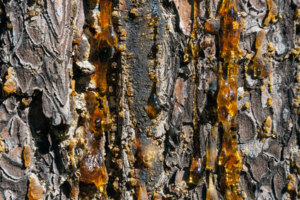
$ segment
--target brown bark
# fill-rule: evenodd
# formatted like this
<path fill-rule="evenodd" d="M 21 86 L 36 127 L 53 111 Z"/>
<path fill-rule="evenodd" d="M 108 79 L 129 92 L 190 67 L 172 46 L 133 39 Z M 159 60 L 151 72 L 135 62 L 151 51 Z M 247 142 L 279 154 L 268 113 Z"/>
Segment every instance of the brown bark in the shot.
<path fill-rule="evenodd" d="M 111 130 L 103 132 L 97 143 L 103 157 L 108 176 L 106 188 L 108 198 L 115 199 L 206 199 L 209 186 L 209 172 L 206 168 L 206 154 L 211 131 L 217 119 L 218 66 L 220 61 L 218 37 L 205 30 L 204 24 L 215 20 L 223 0 L 199 0 L 199 30 L 192 35 L 195 11 L 194 1 L 188 0 L 113 0 L 112 5 L 112 25 L 118 37 L 118 45 L 102 44 L 104 36 L 100 36 L 99 5 L 96 0 L 1 0 L 1 12 L 0 50 L 1 54 L 0 83 L 0 199 L 23 199 L 35 197 L 45 199 L 99 199 L 101 191 L 94 184 L 82 181 L 80 167 L 87 151 L 84 147 L 88 123 L 92 107 L 87 94 L 97 92 L 92 74 L 105 73 L 98 76 L 107 88 L 103 102 L 107 99 L 112 122 Z M 239 59 L 237 135 L 239 148 L 243 156 L 243 166 L 240 174 L 241 188 L 247 199 L 297 199 L 300 167 L 298 134 L 300 130 L 298 121 L 299 69 L 299 41 L 300 3 L 295 0 L 237 0 L 237 10 L 247 25 L 241 34 L 239 45 L 241 55 Z M 200 183 L 196 186 L 189 183 L 190 168 L 195 151 L 203 160 Z M 221 186 L 222 166 L 217 165 L 211 179 L 216 187 L 219 200 L 225 196 Z M 220 155 L 222 146 L 222 127 L 220 123 L 217 139 L 214 152 Z M 199 46 L 199 55 L 191 60 L 186 57 L 196 47 L 190 46 L 193 37 L 195 44 Z M 258 46 L 257 37 L 262 29 L 267 33 Z M 261 76 L 254 76 L 261 69 Z"/>

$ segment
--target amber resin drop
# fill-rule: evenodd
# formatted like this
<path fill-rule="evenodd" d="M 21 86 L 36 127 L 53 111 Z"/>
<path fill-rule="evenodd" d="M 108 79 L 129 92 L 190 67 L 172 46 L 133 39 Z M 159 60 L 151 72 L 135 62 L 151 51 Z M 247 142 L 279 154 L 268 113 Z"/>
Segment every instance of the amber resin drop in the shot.
<path fill-rule="evenodd" d="M 112 128 L 112 123 L 113 121 L 110 112 L 109 103 L 107 99 L 107 91 L 108 87 L 107 80 L 107 73 L 111 55 L 107 56 L 107 52 L 118 45 L 118 39 L 113 27 L 111 16 L 112 14 L 112 1 L 108 0 L 97 0 L 101 10 L 97 14 L 100 30 L 94 36 L 95 43 L 93 45 L 96 56 L 90 56 L 94 59 L 93 64 L 95 67 L 95 71 L 91 77 L 93 87 L 88 89 L 90 90 L 85 93 L 86 106 L 88 111 L 84 118 L 85 135 L 86 143 L 84 148 L 85 154 L 80 161 L 80 181 L 89 184 L 94 184 L 98 189 L 101 198 L 107 199 L 106 189 L 106 185 L 108 181 L 108 176 L 103 157 L 101 153 L 104 149 L 101 145 L 103 138 L 104 132 L 110 132 Z M 71 142 L 69 152 L 72 164 L 74 163 L 74 146 Z"/>
<path fill-rule="evenodd" d="M 98 187 L 106 184 L 108 180 L 108 177 L 104 162 L 101 154 L 100 151 L 94 150 L 94 151 L 87 153 L 84 157 L 81 164 L 80 169 L 81 176 L 80 180 L 83 182 L 88 183 L 93 183 Z"/>
<path fill-rule="evenodd" d="M 27 144 L 24 148 L 23 152 L 24 164 L 24 165 L 26 168 L 29 167 L 33 156 L 32 154 L 31 147 L 28 145 Z"/>
<path fill-rule="evenodd" d="M 192 159 L 192 163 L 190 169 L 189 183 L 196 185 L 198 185 L 200 182 L 202 178 L 203 170 L 203 160 L 201 158 L 197 157 Z"/>
<path fill-rule="evenodd" d="M 195 0 L 193 6 L 194 8 L 193 13 L 194 17 L 193 28 L 189 42 L 184 55 L 184 61 L 187 62 L 192 61 L 192 65 L 194 68 L 193 75 L 192 75 L 194 87 L 193 94 L 193 117 L 194 135 L 193 139 L 194 143 L 193 154 L 192 162 L 190 168 L 189 183 L 196 185 L 200 183 L 202 179 L 203 166 L 200 146 L 199 129 L 199 120 L 198 109 L 197 96 L 199 85 L 199 65 L 198 61 L 200 52 L 199 38 L 201 25 L 200 20 L 200 0 Z"/>
<path fill-rule="evenodd" d="M 43 188 L 40 184 L 38 178 L 37 179 L 36 175 L 32 175 L 29 181 L 29 185 L 28 192 L 27 196 L 29 200 L 38 200 L 42 198 L 44 193 L 44 189 Z"/>
<path fill-rule="evenodd" d="M 266 32 L 267 34 L 266 30 L 263 29 L 258 32 L 255 44 L 255 47 L 257 50 L 256 54 L 253 59 L 253 69 L 254 77 L 258 77 L 263 78 L 261 77 L 266 77 L 268 74 L 265 69 L 265 67 L 266 63 L 264 62 L 263 53 L 264 52 L 262 47 L 263 41 L 264 43 Z"/>
<path fill-rule="evenodd" d="M 265 20 L 264 21 L 264 25 L 267 26 L 270 22 L 271 21 L 276 22 L 277 20 L 276 18 L 278 14 L 278 10 L 277 6 L 273 0 L 267 0 L 268 9 L 268 11 L 269 9 L 268 14 Z"/>
<path fill-rule="evenodd" d="M 112 22 L 111 17 L 111 13 L 112 1 L 108 0 L 101 0 L 100 3 L 100 16 L 98 19 L 100 23 L 101 31 L 99 35 L 97 35 L 99 42 L 102 40 L 106 41 L 109 46 L 113 47 L 117 46 L 118 42 L 117 34 L 115 33 Z"/>
<path fill-rule="evenodd" d="M 225 199 L 243 199 L 243 194 L 240 188 L 240 173 L 243 162 L 243 157 L 239 149 L 237 141 L 237 135 L 236 133 L 238 129 L 237 120 L 237 90 L 238 70 L 239 66 L 238 62 L 239 56 L 239 45 L 240 35 L 245 25 L 245 24 L 238 14 L 236 0 L 223 0 L 219 12 L 217 16 L 220 20 L 208 20 L 205 25 L 205 28 L 210 32 L 219 36 L 219 42 L 220 56 L 224 62 L 219 66 L 218 73 L 218 85 L 219 91 L 217 97 L 217 106 L 218 120 L 222 125 L 224 133 L 223 134 L 223 142 L 221 151 L 218 162 L 221 167 L 221 189 Z M 220 26 L 219 30 L 214 27 L 218 27 L 218 21 Z"/>
<path fill-rule="evenodd" d="M 17 88 L 17 86 L 14 75 L 15 75 L 15 72 L 14 72 L 12 67 L 8 68 L 8 75 L 4 78 L 6 78 L 6 80 L 4 84 L 3 89 L 7 94 L 10 94 L 16 92 Z"/>
<path fill-rule="evenodd" d="M 151 92 L 150 96 L 148 100 L 147 110 L 148 116 L 152 119 L 156 118 L 160 113 L 161 111 L 161 106 L 159 102 L 158 97 L 156 93 L 156 87 L 154 86 Z"/>

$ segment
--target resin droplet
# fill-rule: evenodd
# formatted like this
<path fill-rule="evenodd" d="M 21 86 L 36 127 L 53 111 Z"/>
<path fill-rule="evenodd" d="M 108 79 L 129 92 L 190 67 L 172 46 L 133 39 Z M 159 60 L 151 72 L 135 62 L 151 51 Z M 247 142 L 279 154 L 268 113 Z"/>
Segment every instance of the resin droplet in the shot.
<path fill-rule="evenodd" d="M 99 20 L 101 29 L 101 33 L 97 36 L 99 41 L 103 40 L 106 41 L 108 45 L 114 47 L 117 45 L 118 41 L 118 39 L 113 27 L 111 17 L 112 11 L 112 2 L 109 0 L 101 0 L 100 3 L 100 16 L 98 20 Z"/>
<path fill-rule="evenodd" d="M 1 140 L 0 141 L 0 152 L 2 152 L 3 151 L 5 147 L 5 143 Z"/>
<path fill-rule="evenodd" d="M 30 97 L 28 98 L 22 98 L 22 102 L 25 107 L 28 107 L 32 101 L 32 98 Z"/>
<path fill-rule="evenodd" d="M 288 182 L 287 190 L 291 193 L 296 193 L 297 189 L 297 181 L 294 175 L 292 174 L 288 174 L 289 184 Z"/>
<path fill-rule="evenodd" d="M 258 33 L 256 38 L 255 47 L 257 49 L 259 49 L 263 43 L 265 39 L 265 34 L 266 36 L 267 31 L 263 29 L 261 29 Z"/>
<path fill-rule="evenodd" d="M 33 156 L 32 154 L 31 147 L 28 145 L 27 144 L 24 148 L 23 152 L 24 164 L 24 165 L 26 168 L 29 167 Z"/>
<path fill-rule="evenodd" d="M 104 62 L 100 64 L 95 63 L 94 66 L 95 64 L 96 69 L 95 73 L 91 76 L 91 78 L 96 84 L 96 89 L 99 93 L 101 95 L 105 95 L 108 87 L 107 84 L 107 75 L 108 63 L 106 62 Z"/>
<path fill-rule="evenodd" d="M 109 132 L 111 130 L 112 124 L 112 120 L 109 118 L 103 118 L 101 121 L 101 126 L 103 130 Z"/>
<path fill-rule="evenodd" d="M 150 96 L 148 100 L 147 110 L 148 116 L 152 119 L 157 118 L 161 111 L 161 107 L 158 99 L 158 95 L 157 97 L 155 86 L 154 85 L 154 89 L 152 91 Z"/>
<path fill-rule="evenodd" d="M 91 93 L 87 93 L 89 94 L 86 94 L 86 100 L 89 104 L 88 110 L 89 110 L 90 115 L 89 126 L 89 130 L 97 137 L 104 133 L 102 132 L 104 131 L 110 131 L 112 126 L 112 121 L 110 113 L 110 111 L 108 103 L 106 96 L 98 97 L 97 98 L 98 94 Z"/>
<path fill-rule="evenodd" d="M 8 75 L 4 78 L 6 78 L 6 82 L 4 84 L 3 90 L 8 94 L 10 94 L 16 92 L 17 88 L 17 86 L 14 75 L 15 74 L 12 67 L 8 68 Z"/>
<path fill-rule="evenodd" d="M 219 163 L 221 167 L 221 190 L 225 199 L 242 199 L 243 195 L 240 188 L 240 173 L 243 162 L 243 158 L 238 146 L 236 133 L 238 128 L 237 123 L 237 86 L 239 63 L 238 65 L 239 53 L 239 45 L 240 35 L 246 24 L 238 15 L 236 0 L 223 0 L 216 20 L 208 20 L 205 25 L 206 30 L 219 36 L 219 54 L 223 61 L 223 63 L 219 65 L 218 74 L 218 88 L 219 90 L 217 98 L 217 106 L 218 120 L 222 125 L 224 131 L 222 149 L 219 158 Z M 209 159 L 207 164 L 211 165 Z M 208 166 L 209 169 L 214 167 Z M 209 156 L 211 154 L 208 150 Z"/>
<path fill-rule="evenodd" d="M 95 134 L 99 135 L 101 132 L 101 130 L 105 131 L 109 131 L 111 130 L 112 120 L 111 118 L 109 105 L 108 103 L 106 94 L 107 90 L 107 76 L 108 62 L 104 62 L 99 64 L 95 64 L 96 68 L 96 72 L 92 75 L 91 79 L 95 82 L 96 86 L 96 93 L 93 93 L 93 95 L 89 94 L 89 102 L 94 105 L 89 109 L 91 114 L 91 121 L 95 123 L 90 123 L 90 130 Z"/>
<path fill-rule="evenodd" d="M 85 183 L 94 183 L 97 187 L 98 188 L 101 186 L 105 185 L 108 181 L 108 177 L 107 173 L 102 156 L 100 152 L 100 151 L 95 150 L 92 152 L 90 152 L 85 155 L 83 159 L 80 167 L 80 171 L 81 175 L 80 180 Z"/>
<path fill-rule="evenodd" d="M 263 29 L 259 31 L 257 35 L 255 46 L 257 50 L 255 57 L 253 59 L 253 63 L 254 77 L 264 77 L 268 75 L 266 72 L 265 67 L 266 64 L 265 64 L 263 56 L 264 51 L 263 50 L 262 45 L 265 39 L 266 32 L 267 31 Z"/>
<path fill-rule="evenodd" d="M 276 17 L 278 14 L 278 10 L 277 6 L 274 2 L 273 0 L 267 0 L 268 10 L 269 10 L 268 15 L 265 20 L 264 23 L 265 26 L 267 26 L 272 19 L 272 22 L 276 22 L 277 21 Z"/>
<path fill-rule="evenodd" d="M 201 182 L 203 171 L 203 162 L 201 158 L 197 157 L 192 159 L 192 163 L 190 168 L 189 183 L 196 185 L 197 185 Z"/>
<path fill-rule="evenodd" d="M 103 133 L 111 131 L 113 121 L 111 117 L 109 105 L 107 98 L 107 93 L 114 91 L 108 89 L 107 77 L 108 67 L 110 64 L 110 60 L 114 51 L 112 47 L 116 47 L 118 43 L 118 39 L 112 23 L 112 0 L 97 0 L 100 6 L 100 10 L 97 14 L 99 24 L 94 27 L 97 32 L 94 38 L 94 43 L 90 44 L 92 49 L 90 57 L 92 59 L 92 63 L 95 68 L 95 72 L 91 76 L 91 81 L 88 90 L 85 94 L 86 106 L 88 113 L 84 117 L 84 126 L 85 130 L 83 135 L 85 135 L 84 150 L 84 155 L 80 162 L 80 182 L 88 184 L 95 184 L 98 190 L 100 199 L 108 199 L 106 191 L 106 185 L 108 181 L 108 175 L 101 152 L 104 152 Z M 69 151 L 70 156 L 73 167 L 75 170 L 74 153 L 74 149 L 77 144 L 71 141 Z M 78 148 L 81 148 L 82 143 L 78 138 Z M 114 63 L 112 65 L 114 69 L 118 65 Z"/>
<path fill-rule="evenodd" d="M 264 125 L 263 129 L 266 134 L 270 133 L 272 129 L 272 120 L 270 116 L 268 116 L 264 124 Z"/>
<path fill-rule="evenodd" d="M 112 26 L 108 26 L 106 29 L 107 33 L 107 42 L 109 46 L 113 46 L 113 47 L 117 45 L 118 41 L 117 35 L 116 34 Z"/>
<path fill-rule="evenodd" d="M 37 179 L 36 175 L 32 175 L 29 181 L 29 185 L 28 192 L 27 196 L 29 200 L 38 200 L 42 198 L 44 193 L 44 189 L 43 188 L 40 184 L 38 178 Z"/>
<path fill-rule="evenodd" d="M 101 120 L 101 127 L 103 131 L 107 131 L 107 132 L 111 130 L 112 125 L 112 121 L 110 113 L 109 105 L 108 104 L 107 97 L 105 96 L 101 97 L 100 98 L 102 102 L 103 108 L 103 118 Z"/>

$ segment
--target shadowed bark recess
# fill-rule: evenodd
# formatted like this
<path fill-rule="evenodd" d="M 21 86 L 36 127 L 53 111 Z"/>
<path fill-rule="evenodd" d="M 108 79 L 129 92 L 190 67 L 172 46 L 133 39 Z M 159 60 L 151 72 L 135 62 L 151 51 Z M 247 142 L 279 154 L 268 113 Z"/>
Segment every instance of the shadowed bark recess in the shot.
<path fill-rule="evenodd" d="M 300 131 L 298 115 L 300 111 L 300 2 L 294 0 L 75 0 L 0 0 L 0 199 L 123 199 L 127 200 L 164 199 L 299 199 L 300 165 Z"/>

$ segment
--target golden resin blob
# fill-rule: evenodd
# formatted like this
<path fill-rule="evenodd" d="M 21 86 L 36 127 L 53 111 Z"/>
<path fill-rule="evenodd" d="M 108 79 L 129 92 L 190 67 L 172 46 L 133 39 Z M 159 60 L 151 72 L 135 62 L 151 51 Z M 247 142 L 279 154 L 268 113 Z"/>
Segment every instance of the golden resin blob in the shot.
<path fill-rule="evenodd" d="M 240 172 L 242 168 L 243 160 L 243 156 L 238 147 L 237 140 L 237 135 L 236 133 L 238 128 L 237 121 L 237 90 L 238 70 L 239 66 L 238 62 L 239 54 L 239 44 L 240 36 L 245 24 L 238 14 L 237 9 L 236 0 L 223 0 L 216 20 L 208 20 L 205 24 L 205 28 L 210 32 L 219 36 L 219 46 L 220 52 L 219 52 L 222 63 L 219 67 L 218 72 L 218 86 L 217 105 L 218 121 L 222 124 L 224 133 L 223 136 L 223 140 L 222 149 L 219 158 L 218 164 L 221 165 L 221 189 L 225 199 L 242 199 L 244 196 L 240 186 Z"/>

